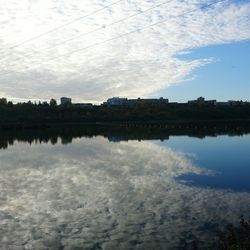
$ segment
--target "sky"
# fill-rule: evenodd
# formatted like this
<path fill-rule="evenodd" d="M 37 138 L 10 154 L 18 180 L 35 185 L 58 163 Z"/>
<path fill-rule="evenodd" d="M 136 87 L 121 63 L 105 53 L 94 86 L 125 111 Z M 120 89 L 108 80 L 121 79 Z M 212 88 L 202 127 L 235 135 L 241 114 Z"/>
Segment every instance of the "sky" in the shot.
<path fill-rule="evenodd" d="M 0 95 L 14 101 L 41 100 L 58 99 L 62 96 L 69 96 L 76 102 L 101 102 L 110 97 L 116 96 L 132 98 L 141 97 L 165 97 L 172 101 L 184 101 L 202 96 L 210 99 L 227 100 L 235 99 L 250 100 L 249 74 L 250 61 L 250 1 L 218 0 L 133 0 L 21 0 L 0 0 L 1 7 L 0 12 L 0 61 Z"/>

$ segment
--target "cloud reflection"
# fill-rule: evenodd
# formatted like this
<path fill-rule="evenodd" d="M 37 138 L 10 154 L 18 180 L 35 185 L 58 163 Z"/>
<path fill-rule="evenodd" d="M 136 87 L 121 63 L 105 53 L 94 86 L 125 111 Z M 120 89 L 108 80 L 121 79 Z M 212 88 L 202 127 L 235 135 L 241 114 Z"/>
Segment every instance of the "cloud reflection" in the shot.
<path fill-rule="evenodd" d="M 111 143 L 100 137 L 93 139 L 76 139 L 73 144 L 65 145 L 28 145 L 20 143 L 5 151 L 0 151 L 1 164 L 0 171 L 0 244 L 3 248 L 20 249 L 75 249 L 79 247 L 83 249 L 173 249 L 186 246 L 196 236 L 200 241 L 207 242 L 208 232 L 211 228 L 217 228 L 218 224 L 237 220 L 241 213 L 248 214 L 250 199 L 249 193 L 241 193 L 188 186 L 176 182 L 175 178 L 185 173 L 207 174 L 204 170 L 194 165 L 185 155 L 149 142 Z"/>

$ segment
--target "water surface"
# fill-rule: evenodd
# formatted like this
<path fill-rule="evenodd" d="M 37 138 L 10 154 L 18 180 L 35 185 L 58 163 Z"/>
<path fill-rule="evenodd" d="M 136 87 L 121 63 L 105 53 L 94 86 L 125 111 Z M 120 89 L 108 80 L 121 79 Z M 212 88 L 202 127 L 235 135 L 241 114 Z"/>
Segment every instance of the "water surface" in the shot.
<path fill-rule="evenodd" d="M 161 141 L 156 139 L 137 141 L 133 135 L 133 140 L 125 141 L 123 137 L 112 136 L 108 139 L 100 135 L 90 138 L 78 136 L 50 137 L 41 134 L 39 138 L 16 140 L 12 138 L 0 153 L 0 249 L 192 249 L 193 240 L 202 248 L 213 245 L 218 229 L 223 229 L 227 223 L 237 223 L 241 215 L 250 216 L 250 189 L 248 180 L 250 176 L 250 135 L 207 137 L 202 139 L 185 136 L 170 136 L 168 140 Z"/>

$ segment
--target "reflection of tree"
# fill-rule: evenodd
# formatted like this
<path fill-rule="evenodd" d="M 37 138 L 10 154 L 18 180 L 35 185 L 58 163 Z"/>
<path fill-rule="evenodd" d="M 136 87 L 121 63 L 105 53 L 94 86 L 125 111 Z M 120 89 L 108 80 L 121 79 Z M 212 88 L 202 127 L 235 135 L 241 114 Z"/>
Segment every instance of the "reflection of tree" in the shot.
<path fill-rule="evenodd" d="M 15 141 L 19 141 L 26 142 L 30 144 L 39 142 L 40 143 L 50 143 L 54 146 L 58 142 L 58 138 L 61 138 L 62 144 L 66 144 L 71 143 L 73 138 L 92 137 L 100 135 L 105 137 L 110 141 L 116 142 L 132 140 L 139 140 L 137 141 L 146 140 L 168 140 L 169 136 L 180 135 L 184 135 L 201 138 L 208 136 L 216 136 L 226 134 L 231 136 L 236 135 L 241 135 L 249 133 L 250 129 L 247 125 L 241 124 L 237 124 L 229 126 L 223 123 L 215 125 L 216 124 L 150 124 L 130 123 L 123 126 L 106 126 L 102 125 L 96 126 L 76 126 L 36 129 L 4 130 L 0 131 L 0 141 L 2 149 L 6 149 L 9 145 L 13 145 Z"/>
<path fill-rule="evenodd" d="M 57 144 L 58 140 L 57 136 L 52 136 L 51 139 L 51 144 L 53 145 Z"/>
<path fill-rule="evenodd" d="M 0 141 L 0 149 L 7 149 L 8 147 L 8 141 Z"/>
<path fill-rule="evenodd" d="M 67 144 L 72 143 L 72 137 L 68 136 L 65 136 L 61 137 L 61 143 L 63 144 Z"/>
<path fill-rule="evenodd" d="M 221 250 L 230 250 L 230 249 L 234 250 L 240 249 L 245 250 L 250 249 L 250 218 L 249 220 L 245 220 L 242 215 L 242 217 L 238 226 L 235 226 L 231 224 L 228 225 L 224 231 L 220 232 L 219 236 L 218 249 Z"/>

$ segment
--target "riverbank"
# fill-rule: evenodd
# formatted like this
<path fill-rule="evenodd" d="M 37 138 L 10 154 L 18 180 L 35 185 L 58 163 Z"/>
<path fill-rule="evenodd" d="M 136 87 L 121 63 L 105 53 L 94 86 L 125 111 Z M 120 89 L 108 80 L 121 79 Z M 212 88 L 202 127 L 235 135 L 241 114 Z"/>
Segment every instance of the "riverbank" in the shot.
<path fill-rule="evenodd" d="M 0 123 L 0 130 L 11 129 L 33 129 L 63 127 L 82 126 L 86 127 L 91 126 L 118 127 L 147 127 L 170 128 L 176 126 L 180 128 L 197 127 L 203 127 L 205 128 L 211 126 L 219 126 L 217 127 L 226 126 L 226 127 L 241 126 L 250 127 L 250 119 L 227 119 L 223 120 L 156 120 L 142 121 L 138 120 L 130 121 L 119 121 L 107 122 L 103 121 L 91 122 L 36 122 L 24 122 Z"/>
<path fill-rule="evenodd" d="M 219 107 L 211 105 L 168 104 L 160 105 L 142 105 L 130 107 L 120 106 L 96 106 L 83 108 L 72 106 L 52 106 L 28 104 L 17 104 L 12 106 L 6 105 L 0 105 L 0 129 L 17 128 L 31 128 L 54 127 L 60 126 L 83 125 L 81 126 L 89 125 L 120 126 L 150 126 L 154 125 L 159 126 L 164 126 L 174 124 L 182 125 L 197 124 L 217 124 L 221 123 L 229 125 L 239 123 L 250 123 L 250 105 L 246 105 Z"/>

